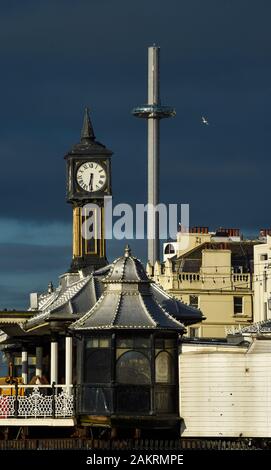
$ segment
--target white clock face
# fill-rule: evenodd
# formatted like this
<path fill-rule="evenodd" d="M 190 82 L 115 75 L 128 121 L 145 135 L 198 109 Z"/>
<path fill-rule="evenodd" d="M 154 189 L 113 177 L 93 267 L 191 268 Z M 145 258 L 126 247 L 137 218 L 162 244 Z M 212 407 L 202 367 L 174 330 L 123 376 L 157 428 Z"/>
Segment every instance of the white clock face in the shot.
<path fill-rule="evenodd" d="M 99 163 L 95 162 L 86 162 L 78 168 L 76 177 L 79 185 L 81 187 L 86 191 L 91 192 L 95 192 L 101 190 L 104 186 L 106 182 L 106 172 L 104 168 Z"/>

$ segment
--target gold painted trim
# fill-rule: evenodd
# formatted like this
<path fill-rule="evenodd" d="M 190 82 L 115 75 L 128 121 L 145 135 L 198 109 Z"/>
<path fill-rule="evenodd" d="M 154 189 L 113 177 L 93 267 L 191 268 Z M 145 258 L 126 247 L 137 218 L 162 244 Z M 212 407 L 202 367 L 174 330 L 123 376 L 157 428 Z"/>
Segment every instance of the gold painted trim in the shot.
<path fill-rule="evenodd" d="M 105 256 L 105 247 L 104 230 L 104 207 L 101 207 L 101 229 L 100 246 L 100 256 L 103 257 Z"/>
<path fill-rule="evenodd" d="M 49 326 L 49 323 L 46 322 L 46 323 L 41 324 L 31 328 L 27 330 L 26 331 L 26 332 L 33 331 L 33 330 L 38 329 L 44 326 Z"/>
<path fill-rule="evenodd" d="M 82 255 L 81 240 L 81 208 L 79 207 L 74 207 L 73 212 L 73 257 L 81 257 Z"/>

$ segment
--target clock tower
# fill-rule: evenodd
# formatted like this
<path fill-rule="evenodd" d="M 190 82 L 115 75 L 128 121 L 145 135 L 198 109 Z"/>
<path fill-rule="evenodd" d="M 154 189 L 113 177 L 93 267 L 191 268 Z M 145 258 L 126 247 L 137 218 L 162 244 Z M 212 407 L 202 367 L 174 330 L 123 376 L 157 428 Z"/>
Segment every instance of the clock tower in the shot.
<path fill-rule="evenodd" d="M 67 164 L 67 202 L 71 203 L 73 208 L 73 257 L 70 272 L 77 272 L 80 268 L 90 272 L 107 264 L 106 254 L 104 222 L 104 198 L 111 195 L 111 156 L 113 152 L 108 149 L 96 140 L 89 114 L 88 108 L 86 107 L 84 117 L 80 143 L 74 145 L 71 150 L 65 157 Z"/>

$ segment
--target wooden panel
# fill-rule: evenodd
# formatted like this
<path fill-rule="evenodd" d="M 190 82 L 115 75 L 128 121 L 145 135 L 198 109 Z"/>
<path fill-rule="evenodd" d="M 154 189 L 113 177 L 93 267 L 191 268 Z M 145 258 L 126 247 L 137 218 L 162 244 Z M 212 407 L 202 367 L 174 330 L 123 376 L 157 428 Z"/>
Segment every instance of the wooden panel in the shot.
<path fill-rule="evenodd" d="M 270 351 L 269 347 L 261 345 L 257 348 L 251 349 L 249 354 L 242 352 L 238 354 L 229 352 L 196 353 L 188 352 L 180 355 L 180 413 L 184 421 L 183 437 L 222 437 L 235 437 L 239 436 L 256 437 L 271 437 L 271 386 L 271 353 L 262 354 L 261 351 Z"/>

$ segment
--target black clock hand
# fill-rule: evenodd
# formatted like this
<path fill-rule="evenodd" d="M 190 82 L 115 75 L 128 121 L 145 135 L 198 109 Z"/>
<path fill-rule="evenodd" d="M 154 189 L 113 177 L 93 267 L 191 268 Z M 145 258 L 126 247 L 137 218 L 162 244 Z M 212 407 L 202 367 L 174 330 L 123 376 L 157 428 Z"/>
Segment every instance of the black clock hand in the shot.
<path fill-rule="evenodd" d="M 89 185 L 91 192 L 93 189 L 93 173 L 90 173 L 90 180 Z"/>

